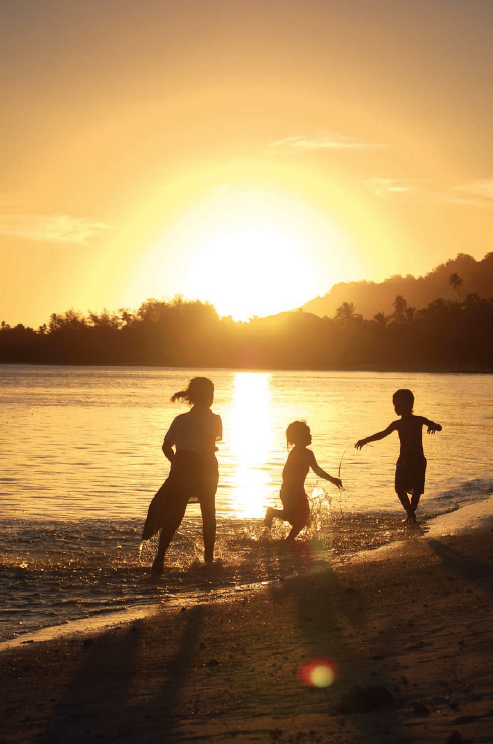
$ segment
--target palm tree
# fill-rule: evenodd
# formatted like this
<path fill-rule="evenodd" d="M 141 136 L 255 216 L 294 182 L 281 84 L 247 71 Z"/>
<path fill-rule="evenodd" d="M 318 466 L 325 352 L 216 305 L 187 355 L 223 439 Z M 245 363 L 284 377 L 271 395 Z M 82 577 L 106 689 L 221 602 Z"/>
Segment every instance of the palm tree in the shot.
<path fill-rule="evenodd" d="M 374 315 L 373 319 L 377 326 L 378 326 L 384 329 L 386 328 L 391 316 L 387 316 L 384 312 L 380 312 L 375 315 Z"/>
<path fill-rule="evenodd" d="M 407 308 L 407 302 L 402 295 L 398 295 L 395 299 L 393 306 L 395 311 L 394 314 L 395 321 L 399 323 L 404 321 L 405 312 Z"/>
<path fill-rule="evenodd" d="M 416 309 L 415 307 L 407 306 L 405 312 L 406 319 L 410 324 L 414 320 Z"/>
<path fill-rule="evenodd" d="M 335 319 L 342 325 L 347 325 L 355 316 L 355 309 L 353 303 L 344 302 L 343 304 L 336 309 L 336 314 Z"/>
<path fill-rule="evenodd" d="M 462 278 L 456 273 L 453 273 L 449 279 L 449 285 L 453 287 L 453 290 L 457 292 L 459 297 L 459 304 L 462 304 L 461 300 L 460 287 L 462 287 L 464 283 Z"/>

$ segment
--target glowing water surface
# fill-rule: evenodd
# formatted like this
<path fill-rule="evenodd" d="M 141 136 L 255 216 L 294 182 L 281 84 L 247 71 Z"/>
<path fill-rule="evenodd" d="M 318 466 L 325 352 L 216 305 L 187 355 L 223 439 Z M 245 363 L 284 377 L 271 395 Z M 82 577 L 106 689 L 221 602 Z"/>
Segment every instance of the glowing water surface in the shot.
<path fill-rule="evenodd" d="M 416 395 L 415 411 L 443 424 L 443 433 L 424 437 L 428 465 L 426 493 L 420 506 L 420 516 L 441 513 L 466 503 L 489 498 L 493 483 L 491 460 L 493 425 L 492 377 L 484 375 L 371 373 L 367 372 L 240 372 L 225 370 L 16 366 L 0 366 L 0 563 L 1 640 L 31 629 L 150 602 L 195 601 L 218 592 L 223 595 L 254 583 L 277 580 L 344 559 L 353 552 L 398 538 L 402 511 L 393 491 L 393 473 L 399 445 L 396 435 L 357 452 L 353 446 L 357 439 L 384 428 L 395 416 L 390 399 L 395 389 L 409 386 Z M 147 578 L 155 542 L 140 549 L 140 535 L 149 502 L 168 472 L 168 464 L 161 452 L 162 438 L 173 418 L 187 407 L 169 403 L 169 396 L 197 374 L 211 376 L 217 389 L 213 410 L 223 416 L 224 440 L 219 446 L 220 485 L 217 493 L 218 523 L 217 565 L 207 570 L 201 563 L 202 545 L 198 508 L 192 504 L 168 554 L 166 578 L 156 583 Z M 277 522 L 271 536 L 261 523 L 267 504 L 277 505 L 282 469 L 287 453 L 284 431 L 289 421 L 304 418 L 313 430 L 313 448 L 320 466 L 343 479 L 343 493 L 311 473 L 305 485 L 312 499 L 313 525 L 292 550 L 280 542 L 288 528 Z"/>

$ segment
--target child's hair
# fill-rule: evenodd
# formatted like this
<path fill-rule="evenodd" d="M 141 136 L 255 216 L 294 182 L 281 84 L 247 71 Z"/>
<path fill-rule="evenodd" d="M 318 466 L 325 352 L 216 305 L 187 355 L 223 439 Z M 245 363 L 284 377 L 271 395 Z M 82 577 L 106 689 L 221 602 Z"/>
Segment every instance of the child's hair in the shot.
<path fill-rule="evenodd" d="M 394 393 L 393 398 L 393 402 L 396 403 L 396 402 L 402 404 L 407 410 L 407 408 L 412 412 L 414 405 L 414 396 L 410 389 L 399 389 Z"/>
<path fill-rule="evenodd" d="M 305 421 L 299 420 L 301 421 L 295 421 L 289 424 L 286 430 L 286 435 L 287 445 L 295 445 L 302 441 L 307 432 L 309 432 L 309 427 Z"/>
<path fill-rule="evenodd" d="M 172 402 L 183 401 L 190 405 L 198 404 L 210 406 L 212 403 L 214 395 L 214 384 L 209 378 L 203 377 L 195 377 L 189 381 L 188 387 L 185 390 L 179 391 L 173 394 L 170 399 Z"/>

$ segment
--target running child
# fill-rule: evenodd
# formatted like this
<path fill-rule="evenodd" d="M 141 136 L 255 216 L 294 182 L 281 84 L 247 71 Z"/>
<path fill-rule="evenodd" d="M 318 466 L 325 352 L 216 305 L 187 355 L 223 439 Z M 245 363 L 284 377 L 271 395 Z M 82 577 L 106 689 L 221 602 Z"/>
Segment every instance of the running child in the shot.
<path fill-rule="evenodd" d="M 175 418 L 164 438 L 162 451 L 171 464 L 169 475 L 151 502 L 142 538 L 148 539 L 161 530 L 157 554 L 152 567 L 153 573 L 162 575 L 165 555 L 175 533 L 182 521 L 189 501 L 199 501 L 203 524 L 204 562 L 213 562 L 213 557 L 216 531 L 215 498 L 218 482 L 218 464 L 215 454 L 217 450 L 216 441 L 222 439 L 222 422 L 220 416 L 210 411 L 214 398 L 214 385 L 209 378 L 197 377 L 190 380 L 187 388 L 174 394 L 170 401 L 183 401 L 192 407 L 189 411 Z"/>
<path fill-rule="evenodd" d="M 414 395 L 409 389 L 399 389 L 394 393 L 393 398 L 394 409 L 400 420 L 393 421 L 386 429 L 358 441 L 355 445 L 358 450 L 370 442 L 383 439 L 396 430 L 400 441 L 400 453 L 396 464 L 395 477 L 395 490 L 407 514 L 406 523 L 416 523 L 416 512 L 420 498 L 424 491 L 427 461 L 424 455 L 422 440 L 422 427 L 427 425 L 427 431 L 430 435 L 442 430 L 442 426 L 422 416 L 413 415 Z"/>
<path fill-rule="evenodd" d="M 304 421 L 294 421 L 287 427 L 286 436 L 288 446 L 293 445 L 283 469 L 280 496 L 283 506 L 282 510 L 269 507 L 266 512 L 264 523 L 270 530 L 274 518 L 289 522 L 292 528 L 286 540 L 293 541 L 303 528 L 309 524 L 310 510 L 308 498 L 305 492 L 304 484 L 310 468 L 320 477 L 341 488 L 342 484 L 341 480 L 333 477 L 320 468 L 313 452 L 306 447 L 311 444 L 312 440 L 310 429 Z"/>

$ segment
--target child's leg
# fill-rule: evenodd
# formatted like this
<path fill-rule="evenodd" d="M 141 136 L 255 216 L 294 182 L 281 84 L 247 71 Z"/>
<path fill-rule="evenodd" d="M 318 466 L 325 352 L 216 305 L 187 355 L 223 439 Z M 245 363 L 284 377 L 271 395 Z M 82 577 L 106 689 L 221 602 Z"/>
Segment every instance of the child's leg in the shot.
<path fill-rule="evenodd" d="M 410 505 L 411 518 L 414 520 L 416 519 L 416 512 L 420 499 L 421 494 L 412 494 Z"/>
<path fill-rule="evenodd" d="M 302 530 L 307 527 L 310 521 L 310 510 L 308 500 L 306 500 L 306 503 L 302 503 L 294 516 L 291 513 L 289 521 L 292 525 L 292 528 L 286 539 L 288 541 L 293 541 Z"/>
<path fill-rule="evenodd" d="M 411 507 L 411 502 L 407 493 L 408 492 L 401 492 L 397 491 L 397 494 L 400 501 L 408 516 L 409 517 L 411 517 L 414 512 L 412 512 Z"/>
<path fill-rule="evenodd" d="M 201 504 L 200 505 L 203 523 L 204 558 L 205 562 L 212 562 L 213 558 L 216 532 L 216 521 L 215 504 Z"/>
<path fill-rule="evenodd" d="M 188 502 L 184 502 L 174 503 L 170 504 L 164 522 L 160 535 L 157 554 L 152 567 L 152 572 L 160 575 L 163 571 L 163 565 L 166 552 L 176 531 L 180 525 L 184 516 Z"/>
<path fill-rule="evenodd" d="M 266 527 L 271 528 L 273 519 L 275 517 L 280 520 L 287 521 L 285 515 L 284 510 L 275 509 L 271 507 L 268 507 L 265 514 L 264 523 Z"/>
<path fill-rule="evenodd" d="M 306 525 L 303 523 L 298 522 L 294 525 L 293 526 L 285 540 L 290 542 L 294 540 L 297 536 L 303 529 Z"/>

